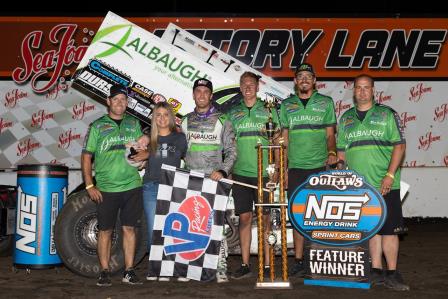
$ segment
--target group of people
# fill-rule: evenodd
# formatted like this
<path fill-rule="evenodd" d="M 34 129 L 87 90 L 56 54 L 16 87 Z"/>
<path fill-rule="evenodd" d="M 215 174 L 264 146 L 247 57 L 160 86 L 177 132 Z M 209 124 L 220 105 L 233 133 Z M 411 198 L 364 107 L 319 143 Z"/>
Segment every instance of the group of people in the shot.
<path fill-rule="evenodd" d="M 377 188 L 385 198 L 388 215 L 382 230 L 370 240 L 371 264 L 371 280 L 373 285 L 382 285 L 397 290 L 409 290 L 396 268 L 399 248 L 398 236 L 404 229 L 399 191 L 400 185 L 400 166 L 405 150 L 405 141 L 398 114 L 389 107 L 374 102 L 374 79 L 367 75 L 360 75 L 354 79 L 354 107 L 345 112 L 337 125 L 333 100 L 315 90 L 316 75 L 312 66 L 303 62 L 294 73 L 295 93 L 281 103 L 278 116 L 270 111 L 257 95 L 259 88 L 259 75 L 246 71 L 240 78 L 241 102 L 232 107 L 227 113 L 220 112 L 213 104 L 213 83 L 205 78 L 196 80 L 193 85 L 194 111 L 184 116 L 180 129 L 176 127 L 174 112 L 168 102 L 157 103 L 153 110 L 150 136 L 144 136 L 137 120 L 125 113 L 127 104 L 127 91 L 124 87 L 112 86 L 107 102 L 109 109 L 108 114 L 93 122 L 86 137 L 82 155 L 82 169 L 88 195 L 98 204 L 98 255 L 102 271 L 98 279 L 97 286 L 111 286 L 109 267 L 111 236 L 119 209 L 123 233 L 123 247 L 125 259 L 125 270 L 122 281 L 131 284 L 142 284 L 133 268 L 136 239 L 135 227 L 139 225 L 142 207 L 145 211 L 148 227 L 148 251 L 150 249 L 161 163 L 180 167 L 182 158 L 187 169 L 203 172 L 214 180 L 230 177 L 236 181 L 253 185 L 257 184 L 257 157 L 255 148 L 257 144 L 268 145 L 262 129 L 270 119 L 281 128 L 281 136 L 288 152 L 284 167 L 288 169 L 286 182 L 290 194 L 312 174 L 325 170 L 326 166 L 348 167 L 364 176 L 368 182 Z M 253 272 L 249 263 L 253 206 L 258 200 L 256 190 L 234 183 L 232 189 L 236 213 L 239 217 L 239 232 L 242 260 L 241 266 L 231 275 L 231 279 L 242 279 L 252 276 Z M 137 140 L 145 145 L 131 158 L 136 162 L 148 160 L 142 183 L 136 168 L 126 162 L 123 154 L 126 144 Z M 303 276 L 305 272 L 303 257 L 303 236 L 294 230 L 295 263 L 290 268 L 290 276 Z M 227 282 L 226 244 L 223 236 L 218 262 L 216 282 Z M 268 182 L 267 157 L 263 162 L 263 181 Z M 168 280 L 150 272 L 146 280 Z M 265 254 L 265 275 L 269 276 L 269 255 Z M 92 175 L 92 161 L 95 157 L 95 186 Z M 383 253 L 386 261 L 386 271 L 382 265 Z M 276 160 L 276 172 L 280 166 Z M 374 130 L 382 134 L 373 134 Z"/>

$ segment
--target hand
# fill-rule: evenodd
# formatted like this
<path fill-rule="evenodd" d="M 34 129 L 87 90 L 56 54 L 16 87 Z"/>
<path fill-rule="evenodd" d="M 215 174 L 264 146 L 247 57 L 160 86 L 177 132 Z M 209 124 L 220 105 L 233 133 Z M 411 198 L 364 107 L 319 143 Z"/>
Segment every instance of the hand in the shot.
<path fill-rule="evenodd" d="M 149 151 L 147 150 L 137 150 L 137 154 L 131 156 L 130 160 L 137 162 L 140 162 L 148 159 L 149 155 Z"/>
<path fill-rule="evenodd" d="M 102 202 L 102 195 L 100 191 L 94 186 L 95 187 L 88 188 L 87 191 L 89 195 L 92 200 L 98 203 Z"/>
<path fill-rule="evenodd" d="M 337 162 L 338 162 L 337 156 L 336 156 L 332 154 L 330 154 L 327 159 L 326 164 L 331 167 L 335 167 Z"/>
<path fill-rule="evenodd" d="M 387 194 L 391 191 L 391 187 L 393 183 L 394 180 L 390 177 L 385 175 L 381 183 L 380 191 L 383 196 Z"/>
<path fill-rule="evenodd" d="M 210 176 L 211 179 L 215 181 L 218 181 L 223 178 L 223 174 L 219 171 L 213 171 Z"/>

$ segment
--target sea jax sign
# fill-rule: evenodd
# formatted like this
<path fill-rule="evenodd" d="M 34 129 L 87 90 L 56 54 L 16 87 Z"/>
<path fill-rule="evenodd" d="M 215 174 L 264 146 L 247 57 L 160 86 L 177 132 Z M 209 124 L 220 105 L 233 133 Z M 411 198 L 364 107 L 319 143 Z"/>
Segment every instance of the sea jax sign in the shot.
<path fill-rule="evenodd" d="M 288 208 L 289 216 L 293 225 L 306 239 L 304 251 L 304 257 L 306 268 L 304 284 L 339 287 L 362 288 L 370 288 L 369 275 L 369 261 L 368 240 L 376 234 L 384 223 L 387 211 L 384 200 L 378 191 L 366 182 L 363 177 L 351 170 L 332 170 L 310 176 L 306 182 L 293 191 Z"/>

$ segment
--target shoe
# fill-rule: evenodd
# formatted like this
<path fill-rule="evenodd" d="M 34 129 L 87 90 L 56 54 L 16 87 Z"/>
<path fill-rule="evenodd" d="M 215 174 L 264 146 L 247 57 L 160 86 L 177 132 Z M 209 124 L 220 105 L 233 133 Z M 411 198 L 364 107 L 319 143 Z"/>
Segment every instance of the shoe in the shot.
<path fill-rule="evenodd" d="M 264 280 L 270 280 L 270 266 L 264 266 L 263 274 L 264 278 Z"/>
<path fill-rule="evenodd" d="M 188 282 L 191 280 L 189 278 L 183 277 L 177 277 L 177 281 L 180 282 Z"/>
<path fill-rule="evenodd" d="M 290 277 L 304 277 L 305 271 L 303 260 L 296 259 L 295 263 L 293 265 L 290 269 L 289 274 Z"/>
<path fill-rule="evenodd" d="M 123 275 L 122 282 L 127 284 L 134 285 L 140 285 L 144 283 L 138 278 L 138 277 L 133 269 L 129 269 L 125 271 Z"/>
<path fill-rule="evenodd" d="M 158 281 L 161 282 L 168 282 L 170 281 L 170 277 L 164 276 L 160 276 L 162 277 L 158 277 Z"/>
<path fill-rule="evenodd" d="M 252 276 L 252 272 L 250 269 L 249 265 L 243 263 L 239 269 L 235 271 L 235 273 L 231 275 L 231 278 L 234 279 L 239 279 L 248 278 Z"/>
<path fill-rule="evenodd" d="M 217 271 L 216 275 L 216 279 L 217 283 L 225 283 L 229 282 L 228 276 L 227 275 L 225 271 Z"/>
<path fill-rule="evenodd" d="M 158 277 L 156 276 L 152 276 L 148 275 L 147 277 L 146 275 L 146 280 L 149 281 L 157 281 L 158 279 Z"/>
<path fill-rule="evenodd" d="M 384 271 L 381 269 L 375 268 L 371 268 L 370 277 L 370 282 L 372 286 L 379 286 L 384 285 L 385 279 Z"/>
<path fill-rule="evenodd" d="M 97 283 L 96 285 L 102 287 L 108 287 L 112 285 L 111 283 L 110 272 L 108 269 L 102 270 L 98 278 Z"/>
<path fill-rule="evenodd" d="M 393 271 L 391 274 L 388 270 L 388 272 L 386 275 L 384 284 L 386 288 L 389 288 L 398 291 L 409 291 L 410 287 L 404 283 L 404 281 L 401 275 L 398 271 Z"/>

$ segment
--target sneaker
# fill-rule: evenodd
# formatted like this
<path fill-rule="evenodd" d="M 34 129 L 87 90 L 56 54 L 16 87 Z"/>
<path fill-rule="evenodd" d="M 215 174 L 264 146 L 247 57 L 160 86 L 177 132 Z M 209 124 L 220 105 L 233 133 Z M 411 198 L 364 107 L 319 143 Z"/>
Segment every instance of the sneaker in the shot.
<path fill-rule="evenodd" d="M 379 286 L 384 285 L 385 279 L 384 271 L 381 269 L 376 268 L 372 268 L 370 274 L 370 282 L 372 286 Z"/>
<path fill-rule="evenodd" d="M 146 278 L 147 281 L 157 281 L 158 279 L 158 277 L 156 276 L 147 275 Z"/>
<path fill-rule="evenodd" d="M 229 281 L 228 277 L 225 271 L 218 271 L 216 274 L 216 279 L 217 283 L 225 283 L 229 282 Z"/>
<path fill-rule="evenodd" d="M 160 276 L 162 277 L 158 277 L 158 281 L 161 282 L 168 282 L 170 281 L 170 277 L 164 276 Z"/>
<path fill-rule="evenodd" d="M 97 283 L 96 285 L 102 287 L 108 287 L 112 285 L 111 283 L 110 272 L 108 269 L 102 270 L 98 278 Z"/>
<path fill-rule="evenodd" d="M 409 291 L 410 287 L 404 283 L 404 281 L 401 275 L 398 271 L 394 271 L 391 273 L 388 272 L 386 275 L 384 284 L 386 288 L 389 288 L 398 291 Z"/>
<path fill-rule="evenodd" d="M 264 276 L 264 280 L 270 280 L 270 266 L 264 266 L 263 274 Z"/>
<path fill-rule="evenodd" d="M 183 277 L 177 277 L 177 281 L 180 282 L 188 282 L 191 280 L 189 278 Z"/>
<path fill-rule="evenodd" d="M 290 269 L 289 274 L 290 277 L 304 277 L 305 271 L 303 260 L 299 259 L 296 259 L 295 263 L 293 265 Z"/>
<path fill-rule="evenodd" d="M 252 276 L 252 272 L 250 269 L 249 265 L 243 263 L 239 269 L 235 271 L 235 273 L 231 275 L 231 278 L 234 279 L 239 279 L 248 278 Z"/>
<path fill-rule="evenodd" d="M 122 282 L 127 284 L 134 285 L 141 285 L 142 283 L 142 282 L 135 273 L 136 272 L 132 269 L 129 269 L 125 271 L 123 275 Z"/>

